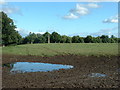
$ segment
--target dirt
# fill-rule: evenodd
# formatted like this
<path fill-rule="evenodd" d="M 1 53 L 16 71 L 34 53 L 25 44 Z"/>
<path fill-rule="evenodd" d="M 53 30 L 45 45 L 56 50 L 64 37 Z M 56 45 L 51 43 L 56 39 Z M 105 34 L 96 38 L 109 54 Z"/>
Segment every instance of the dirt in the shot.
<path fill-rule="evenodd" d="M 12 74 L 8 71 L 10 71 L 10 68 L 8 67 L 3 67 L 2 70 L 2 87 L 5 88 L 119 88 L 120 86 L 120 79 L 119 77 L 120 73 L 118 69 L 119 69 L 119 64 L 118 60 L 119 58 L 118 56 L 114 56 L 108 57 L 102 56 L 98 57 L 94 56 L 84 56 L 70 55 L 66 55 L 49 57 L 31 56 L 26 56 L 8 55 L 3 55 L 2 60 L 2 62 L 3 64 L 15 62 L 36 62 L 49 63 L 58 64 L 73 65 L 74 67 L 75 68 L 63 70 L 65 69 L 63 69 L 49 72 L 40 72 L 22 73 Z M 88 75 L 92 73 L 98 73 L 105 74 L 108 76 L 104 77 L 91 77 Z"/>

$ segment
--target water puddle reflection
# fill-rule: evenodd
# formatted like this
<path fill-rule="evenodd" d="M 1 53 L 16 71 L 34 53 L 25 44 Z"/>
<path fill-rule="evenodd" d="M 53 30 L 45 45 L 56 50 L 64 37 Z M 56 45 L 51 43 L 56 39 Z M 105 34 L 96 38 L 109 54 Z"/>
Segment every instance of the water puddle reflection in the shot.
<path fill-rule="evenodd" d="M 94 77 L 106 77 L 107 75 L 106 74 L 96 73 L 92 73 L 87 76 Z"/>
<path fill-rule="evenodd" d="M 69 69 L 74 67 L 70 65 L 68 65 L 56 64 L 44 63 L 40 63 L 34 62 L 36 63 L 30 62 L 15 62 L 17 63 L 6 64 L 5 66 L 11 67 L 11 68 L 10 72 L 13 73 L 19 73 L 32 72 L 44 72 L 56 70 L 63 69 Z"/>

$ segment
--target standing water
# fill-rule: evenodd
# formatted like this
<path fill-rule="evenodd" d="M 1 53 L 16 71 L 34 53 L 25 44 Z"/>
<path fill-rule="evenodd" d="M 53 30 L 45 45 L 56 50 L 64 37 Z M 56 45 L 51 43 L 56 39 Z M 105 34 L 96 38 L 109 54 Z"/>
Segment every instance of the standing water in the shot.
<path fill-rule="evenodd" d="M 106 74 L 96 73 L 92 73 L 87 76 L 94 77 L 106 77 Z"/>
<path fill-rule="evenodd" d="M 12 65 L 12 69 L 9 71 L 12 73 L 19 73 L 32 72 L 44 72 L 56 70 L 63 69 L 69 69 L 74 67 L 70 65 L 68 65 L 56 64 L 44 63 L 40 63 L 26 62 L 17 62 L 10 65 L 11 67 Z"/>

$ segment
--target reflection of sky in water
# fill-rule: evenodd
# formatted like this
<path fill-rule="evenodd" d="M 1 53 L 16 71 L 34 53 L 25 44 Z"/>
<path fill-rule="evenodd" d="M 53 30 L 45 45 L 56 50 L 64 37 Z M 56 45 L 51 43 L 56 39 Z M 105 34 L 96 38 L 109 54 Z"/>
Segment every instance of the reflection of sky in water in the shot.
<path fill-rule="evenodd" d="M 18 73 L 31 72 L 44 72 L 56 70 L 63 69 L 69 69 L 74 67 L 70 65 L 68 65 L 56 64 L 44 63 L 40 63 L 26 62 L 17 62 L 13 64 L 13 67 L 10 72 L 14 73 Z"/>
<path fill-rule="evenodd" d="M 96 73 L 92 73 L 87 76 L 94 77 L 105 77 L 106 75 L 107 74 Z"/>

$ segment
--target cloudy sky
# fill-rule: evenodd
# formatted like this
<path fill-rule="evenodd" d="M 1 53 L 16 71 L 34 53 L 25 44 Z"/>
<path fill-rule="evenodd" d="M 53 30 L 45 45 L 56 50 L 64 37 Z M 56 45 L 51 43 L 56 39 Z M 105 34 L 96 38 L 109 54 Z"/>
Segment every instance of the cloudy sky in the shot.
<path fill-rule="evenodd" d="M 88 35 L 97 36 L 104 34 L 107 35 L 113 35 L 117 36 L 118 32 L 118 3 L 116 2 L 11 2 L 7 3 L 2 0 L 0 3 L 2 6 L 1 10 L 5 12 L 8 16 L 14 20 L 16 26 L 17 26 L 16 30 L 23 36 L 29 35 L 27 34 L 30 32 L 39 33 L 43 33 L 47 31 L 51 33 L 51 32 L 55 31 L 62 35 L 69 35 L 67 36 L 79 35 L 83 37 Z"/>

